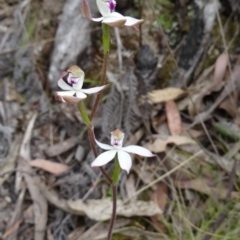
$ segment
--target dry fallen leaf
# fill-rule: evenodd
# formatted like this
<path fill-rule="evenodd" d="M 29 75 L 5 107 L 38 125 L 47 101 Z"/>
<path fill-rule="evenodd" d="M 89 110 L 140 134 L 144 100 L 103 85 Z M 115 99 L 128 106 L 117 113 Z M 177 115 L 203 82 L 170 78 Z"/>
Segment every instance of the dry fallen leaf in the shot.
<path fill-rule="evenodd" d="M 50 157 L 52 157 L 57 156 L 69 150 L 75 146 L 79 143 L 79 139 L 76 137 L 72 137 L 68 139 L 62 142 L 61 142 L 49 147 L 49 148 L 45 150 L 45 153 Z"/>
<path fill-rule="evenodd" d="M 171 88 L 167 88 L 159 90 L 155 90 L 149 93 L 148 96 L 152 103 L 158 103 L 165 102 L 169 101 L 174 100 L 182 96 L 186 93 L 184 90 L 178 88 L 174 88 L 170 87 Z"/>
<path fill-rule="evenodd" d="M 112 200 L 108 199 L 90 200 L 84 201 L 80 199 L 78 200 L 67 200 L 60 198 L 58 194 L 45 185 L 39 178 L 35 178 L 35 184 L 40 188 L 42 193 L 47 200 L 52 204 L 61 209 L 72 214 L 84 216 L 86 215 L 91 219 L 97 221 L 103 221 L 111 219 L 112 209 Z M 144 201 L 135 201 L 124 204 L 124 201 L 118 199 L 117 204 L 117 215 L 126 217 L 137 216 L 151 216 L 162 213 L 162 211 L 157 204 L 151 201 L 148 202 Z"/>
<path fill-rule="evenodd" d="M 181 124 L 181 117 L 177 106 L 175 102 L 173 101 L 168 101 L 167 103 L 166 101 L 165 108 L 168 122 L 168 126 L 170 131 L 172 135 L 180 135 L 182 131 Z"/>
<path fill-rule="evenodd" d="M 224 54 L 219 55 L 215 64 L 215 67 L 213 81 L 214 85 L 216 86 L 222 81 L 226 71 L 228 63 L 228 54 L 226 53 L 222 53 Z"/>
<path fill-rule="evenodd" d="M 40 191 L 40 190 L 34 182 L 33 177 L 29 174 L 31 174 L 31 169 L 26 160 L 22 158 L 21 158 L 17 161 L 19 161 L 19 168 L 21 172 L 23 172 L 24 179 L 27 185 L 30 194 L 33 201 L 34 211 L 34 225 L 35 223 L 34 230 L 34 239 L 37 240 L 43 240 L 45 235 L 45 230 L 47 222 L 48 207 L 47 202 L 45 198 Z"/>
<path fill-rule="evenodd" d="M 160 183 L 155 191 L 151 194 L 150 199 L 158 204 L 159 207 L 164 211 L 165 208 L 167 203 L 168 197 L 167 192 L 168 188 L 166 184 L 162 183 Z M 152 221 L 159 230 L 160 231 L 166 233 L 167 233 L 167 230 L 165 226 L 159 219 L 157 215 L 153 216 L 151 218 Z"/>
<path fill-rule="evenodd" d="M 47 222 L 47 218 L 48 208 L 47 202 L 45 198 L 40 191 L 40 190 L 34 182 L 33 176 L 31 174 L 31 169 L 28 163 L 29 163 L 31 154 L 30 153 L 30 142 L 35 121 L 37 117 L 37 113 L 33 113 L 28 123 L 27 129 L 26 129 L 22 143 L 19 153 L 18 164 L 18 168 L 20 171 L 15 175 L 20 174 L 16 178 L 16 189 L 18 192 L 21 188 L 22 176 L 25 181 L 33 202 L 34 210 L 34 224 L 35 222 L 34 231 L 34 240 L 41 240 L 45 239 L 45 230 Z"/>
<path fill-rule="evenodd" d="M 130 201 L 136 201 L 136 196 L 132 196 L 136 191 L 135 181 L 133 173 L 132 175 L 131 173 L 126 181 L 125 186 L 128 198 L 132 200 Z"/>
<path fill-rule="evenodd" d="M 17 229 L 18 229 L 23 220 L 24 219 L 21 219 L 17 221 L 8 231 L 3 234 L 5 235 L 2 235 L 2 239 L 6 239 L 7 238 Z"/>
<path fill-rule="evenodd" d="M 210 118 L 212 113 L 224 100 L 238 89 L 239 89 L 240 77 L 239 79 L 240 71 L 240 65 L 238 64 L 236 64 L 232 72 L 231 79 L 230 76 L 223 90 L 217 98 L 213 104 L 212 103 L 208 110 L 205 111 L 200 113 L 196 116 L 195 117 L 193 122 L 190 126 L 190 128 L 192 128 L 196 125 L 209 119 Z"/>
<path fill-rule="evenodd" d="M 162 183 L 160 183 L 157 188 L 151 195 L 151 200 L 157 203 L 161 210 L 162 208 L 163 212 L 166 206 L 168 197 L 167 192 L 168 188 L 166 184 Z"/>
<path fill-rule="evenodd" d="M 26 189 L 27 188 L 23 187 L 20 192 L 18 196 L 18 198 L 14 205 L 15 205 L 15 207 L 14 212 L 11 212 L 11 219 L 7 221 L 6 231 L 3 237 L 1 238 L 5 239 L 4 237 L 5 235 L 7 239 L 16 240 L 18 239 L 18 232 L 20 224 L 17 224 L 22 222 L 22 216 L 23 204 L 25 197 Z"/>
<path fill-rule="evenodd" d="M 238 110 L 236 106 L 237 106 L 237 101 L 238 101 L 237 99 L 228 97 L 228 98 L 225 99 L 219 106 L 219 108 L 225 110 L 231 117 L 235 118 L 237 114 Z"/>
<path fill-rule="evenodd" d="M 156 153 L 164 152 L 166 150 L 167 144 L 173 143 L 177 145 L 178 146 L 188 144 L 196 144 L 196 142 L 192 139 L 188 137 L 184 136 L 180 136 L 174 135 L 176 136 L 170 136 L 165 140 L 159 139 L 155 139 L 153 143 L 148 143 L 144 146 L 151 151 L 152 151 Z"/>
<path fill-rule="evenodd" d="M 31 161 L 30 160 L 29 165 L 32 167 L 36 167 L 44 170 L 48 172 L 56 175 L 61 174 L 68 171 L 69 170 L 68 166 L 65 165 L 60 163 L 53 162 L 48 160 L 40 159 L 36 159 Z"/>
<path fill-rule="evenodd" d="M 174 181 L 174 185 L 179 188 L 184 189 L 192 189 L 199 192 L 209 195 L 214 199 L 225 199 L 228 191 L 228 189 L 226 189 L 223 185 L 221 188 L 214 186 L 213 187 L 213 182 L 208 179 L 204 179 L 200 178 L 202 179 L 196 179 L 185 181 Z M 240 197 L 240 193 L 235 191 L 232 191 L 231 194 L 231 198 L 238 198 Z"/>
<path fill-rule="evenodd" d="M 15 139 L 12 143 L 10 147 L 10 151 L 8 155 L 4 161 L 3 164 L 0 164 L 0 176 L 1 174 L 0 181 L 0 187 L 1 187 L 5 180 L 6 181 L 9 177 L 11 175 L 6 173 L 14 170 L 16 166 L 16 162 L 19 150 L 22 141 L 22 137 L 21 135 L 17 135 L 16 134 Z"/>
<path fill-rule="evenodd" d="M 70 209 L 76 213 L 78 213 L 81 215 L 85 215 L 89 217 L 91 219 L 97 221 L 105 221 L 111 219 L 112 211 L 112 200 L 110 199 L 100 199 L 98 200 L 88 200 L 85 202 L 81 201 L 83 200 L 79 200 L 71 201 L 73 200 L 68 200 L 68 205 Z M 162 213 L 162 210 L 159 208 L 157 204 L 152 201 L 147 201 L 149 202 L 137 200 L 139 201 L 128 202 L 127 204 L 124 204 L 122 200 L 118 200 L 117 203 L 117 215 L 120 216 L 128 217 L 135 216 L 151 216 Z"/>

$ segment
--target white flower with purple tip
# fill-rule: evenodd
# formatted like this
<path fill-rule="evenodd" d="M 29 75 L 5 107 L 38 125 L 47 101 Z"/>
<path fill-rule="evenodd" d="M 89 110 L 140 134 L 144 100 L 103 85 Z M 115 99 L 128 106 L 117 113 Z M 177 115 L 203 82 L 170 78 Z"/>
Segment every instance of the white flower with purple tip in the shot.
<path fill-rule="evenodd" d="M 90 20 L 92 21 L 105 23 L 106 24 L 112 27 L 120 27 L 125 25 L 126 26 L 135 27 L 135 28 L 145 20 L 142 19 L 136 19 L 132 17 L 124 16 L 117 12 L 115 12 L 116 2 L 115 0 L 96 0 L 97 6 L 102 16 L 103 17 L 96 18 L 92 18 L 90 9 L 87 0 L 83 0 L 81 5 L 81 9 L 84 16 Z"/>
<path fill-rule="evenodd" d="M 132 163 L 131 157 L 129 153 L 133 153 L 141 156 L 148 157 L 153 157 L 154 155 L 147 149 L 139 146 L 133 145 L 128 146 L 126 147 L 122 147 L 124 137 L 124 133 L 118 129 L 114 130 L 116 131 L 111 132 L 111 145 L 105 144 L 99 142 L 95 139 L 96 142 L 99 147 L 107 151 L 101 154 L 92 162 L 91 166 L 94 167 L 99 167 L 104 165 L 111 161 L 116 155 L 117 154 L 120 167 L 128 173 L 129 173 L 130 169 L 131 169 Z"/>
<path fill-rule="evenodd" d="M 107 85 L 92 88 L 86 89 L 82 89 L 83 84 L 85 75 L 83 71 L 77 66 L 72 66 L 67 72 L 63 72 L 60 79 L 58 81 L 58 86 L 65 91 L 62 91 L 56 92 L 55 97 L 58 100 L 62 102 L 75 103 L 77 103 L 86 98 L 88 96 L 85 94 L 91 94 L 99 92 L 104 89 Z"/>

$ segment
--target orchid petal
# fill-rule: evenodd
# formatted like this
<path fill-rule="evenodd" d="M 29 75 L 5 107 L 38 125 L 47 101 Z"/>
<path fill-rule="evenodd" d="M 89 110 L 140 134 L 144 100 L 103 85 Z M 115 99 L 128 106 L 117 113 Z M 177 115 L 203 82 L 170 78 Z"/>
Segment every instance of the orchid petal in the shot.
<path fill-rule="evenodd" d="M 83 99 L 87 97 L 88 96 L 81 91 L 77 91 L 76 94 L 77 97 Z"/>
<path fill-rule="evenodd" d="M 92 18 L 91 20 L 96 22 L 100 22 L 105 18 L 101 17 L 98 17 L 100 18 Z"/>
<path fill-rule="evenodd" d="M 114 148 L 110 145 L 99 142 L 95 139 L 95 141 L 100 148 L 105 150 L 109 150 Z"/>
<path fill-rule="evenodd" d="M 111 161 L 115 156 L 117 152 L 117 150 L 111 150 L 107 151 L 101 154 L 92 162 L 91 166 L 94 167 L 99 167 L 104 165 Z"/>
<path fill-rule="evenodd" d="M 75 104 L 81 101 L 83 99 L 72 96 L 62 96 L 56 93 L 55 95 L 55 99 L 62 102 L 66 102 Z"/>
<path fill-rule="evenodd" d="M 124 25 L 127 26 L 136 26 L 140 24 L 145 20 L 141 19 L 137 19 L 132 17 L 125 17 L 126 21 Z"/>
<path fill-rule="evenodd" d="M 126 21 L 126 19 L 116 19 L 118 18 L 113 19 L 109 18 L 106 18 L 101 22 L 104 23 L 112 27 L 119 27 L 124 26 L 124 25 Z"/>
<path fill-rule="evenodd" d="M 107 85 L 103 85 L 105 86 L 100 86 L 87 89 L 82 89 L 81 91 L 87 94 L 91 94 L 99 92 L 105 88 L 106 88 Z"/>
<path fill-rule="evenodd" d="M 82 14 L 84 15 L 84 18 L 85 16 L 88 20 L 92 20 L 92 18 L 90 8 L 88 2 L 86 0 L 82 0 L 81 7 Z"/>
<path fill-rule="evenodd" d="M 72 96 L 77 92 L 72 90 L 70 91 L 62 91 L 56 92 L 57 95 L 64 96 Z"/>
<path fill-rule="evenodd" d="M 108 18 L 112 18 L 125 19 L 125 17 L 121 14 L 117 12 L 112 12 Z"/>
<path fill-rule="evenodd" d="M 116 12 L 112 12 L 109 17 L 105 18 L 104 18 L 102 22 L 109 25 L 113 27 L 119 27 L 124 25 L 127 20 L 126 19 L 124 16 Z"/>
<path fill-rule="evenodd" d="M 58 80 L 58 85 L 61 89 L 66 90 L 73 90 L 73 88 L 69 85 L 62 79 L 62 78 Z"/>
<path fill-rule="evenodd" d="M 78 91 L 79 89 L 80 91 L 83 85 L 84 78 L 80 77 L 79 79 L 78 77 L 78 82 L 76 84 L 72 84 L 74 90 Z"/>
<path fill-rule="evenodd" d="M 66 102 L 62 96 L 56 93 L 55 94 L 55 100 L 62 102 Z"/>
<path fill-rule="evenodd" d="M 108 17 L 111 13 L 111 12 L 108 5 L 105 1 L 101 0 L 97 0 L 97 2 L 96 0 L 97 6 L 99 10 L 99 11 L 103 17 Z"/>
<path fill-rule="evenodd" d="M 131 156 L 126 152 L 122 151 L 122 149 L 120 150 L 118 150 L 118 158 L 119 164 L 121 168 L 122 169 L 127 171 L 128 174 L 131 168 L 132 164 Z"/>
<path fill-rule="evenodd" d="M 131 153 L 137 154 L 138 155 L 147 157 L 151 157 L 155 156 L 155 155 L 151 153 L 148 149 L 138 146 L 134 145 L 130 145 L 132 146 L 123 147 L 121 150 Z"/>

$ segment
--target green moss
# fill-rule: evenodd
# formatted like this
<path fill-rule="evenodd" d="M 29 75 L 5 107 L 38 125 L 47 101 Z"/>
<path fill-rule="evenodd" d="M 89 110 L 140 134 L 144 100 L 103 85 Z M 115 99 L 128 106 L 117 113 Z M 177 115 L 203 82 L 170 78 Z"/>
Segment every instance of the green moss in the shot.
<path fill-rule="evenodd" d="M 175 63 L 172 57 L 169 57 L 166 62 L 159 71 L 157 77 L 157 88 L 164 88 L 168 85 L 169 81 L 171 78 L 173 74 L 175 67 Z"/>
<path fill-rule="evenodd" d="M 171 14 L 165 13 L 163 14 L 158 17 L 158 21 L 165 30 L 171 30 L 171 29 L 173 25 L 174 16 Z"/>

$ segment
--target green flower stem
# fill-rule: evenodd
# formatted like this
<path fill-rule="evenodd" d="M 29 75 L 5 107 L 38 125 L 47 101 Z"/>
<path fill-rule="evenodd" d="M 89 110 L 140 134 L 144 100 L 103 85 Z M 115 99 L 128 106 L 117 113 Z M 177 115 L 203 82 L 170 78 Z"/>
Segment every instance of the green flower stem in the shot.
<path fill-rule="evenodd" d="M 89 118 L 85 108 L 84 105 L 83 101 L 80 101 L 78 104 L 78 108 L 81 114 L 83 120 L 87 127 L 90 128 L 91 126 L 91 122 Z"/>
<path fill-rule="evenodd" d="M 109 52 L 110 48 L 110 27 L 108 25 L 104 24 L 102 25 L 103 33 L 102 37 L 103 43 L 104 55 L 105 55 Z"/>
<path fill-rule="evenodd" d="M 115 160 L 115 164 L 113 173 L 112 178 L 112 183 L 113 185 L 117 185 L 117 184 L 121 170 L 119 163 L 117 154 L 116 153 Z"/>
<path fill-rule="evenodd" d="M 102 37 L 103 43 L 104 56 L 102 69 L 102 73 L 100 82 L 100 86 L 104 85 L 105 84 L 106 76 L 107 67 L 108 63 L 108 59 L 110 48 L 110 28 L 108 25 L 104 24 L 103 25 L 103 33 Z M 102 92 L 103 91 L 99 92 L 97 96 L 91 113 L 90 118 L 92 120 L 96 112 L 98 106 L 101 99 L 102 93 Z"/>

